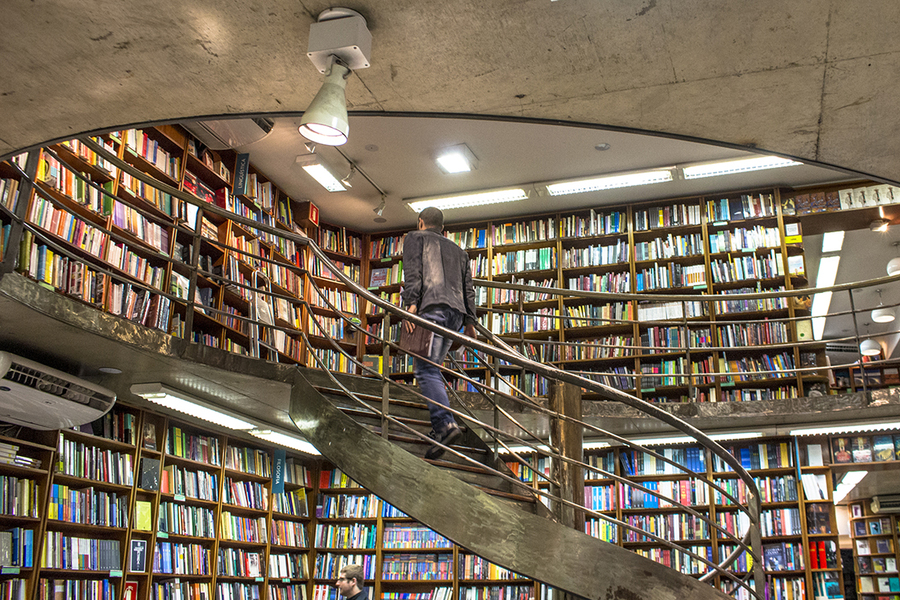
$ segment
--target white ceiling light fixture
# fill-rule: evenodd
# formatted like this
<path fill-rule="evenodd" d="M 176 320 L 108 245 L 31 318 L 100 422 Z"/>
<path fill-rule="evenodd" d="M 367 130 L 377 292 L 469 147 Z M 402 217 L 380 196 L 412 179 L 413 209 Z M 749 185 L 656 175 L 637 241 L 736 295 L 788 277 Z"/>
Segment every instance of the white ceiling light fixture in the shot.
<path fill-rule="evenodd" d="M 345 191 L 347 190 L 336 175 L 334 169 L 318 154 L 313 153 L 298 156 L 294 162 L 298 165 L 329 192 L 334 192 Z"/>
<path fill-rule="evenodd" d="M 876 356 L 881 354 L 882 349 L 880 344 L 875 340 L 870 338 L 862 341 L 859 348 L 860 352 L 863 356 Z"/>
<path fill-rule="evenodd" d="M 827 232 L 823 234 L 822 245 L 822 252 L 823 254 L 841 251 L 844 239 L 845 232 L 841 230 L 842 231 L 837 231 Z"/>
<path fill-rule="evenodd" d="M 550 183 L 544 186 L 551 196 L 556 196 L 589 192 L 669 182 L 674 180 L 673 172 L 675 167 L 622 174 L 613 174 L 596 177 Z"/>
<path fill-rule="evenodd" d="M 311 444 L 307 441 L 295 436 L 290 435 L 270 429 L 259 428 L 248 431 L 253 436 L 271 443 L 283 446 L 309 454 L 314 455 L 320 455 L 320 452 Z"/>
<path fill-rule="evenodd" d="M 434 207 L 444 210 L 525 200 L 530 195 L 528 190 L 521 188 L 505 188 L 496 190 L 429 197 L 409 199 L 403 199 L 413 211 L 418 213 L 428 207 Z"/>
<path fill-rule="evenodd" d="M 890 222 L 885 219 L 876 219 L 869 223 L 870 231 L 875 232 L 885 232 L 888 230 Z"/>
<path fill-rule="evenodd" d="M 689 180 L 710 177 L 792 166 L 798 166 L 804 163 L 775 156 L 765 156 L 746 159 L 740 159 L 693 165 L 682 167 L 682 171 L 684 178 Z"/>
<path fill-rule="evenodd" d="M 343 145 L 348 141 L 349 129 L 345 92 L 348 77 L 353 70 L 369 67 L 369 56 L 371 52 L 371 34 L 368 30 L 365 18 L 358 12 L 345 8 L 330 8 L 319 14 L 317 22 L 311 25 L 307 55 L 316 67 L 325 77 L 323 84 L 302 117 L 299 132 L 306 138 L 318 143 L 333 146 Z"/>
<path fill-rule="evenodd" d="M 900 422 L 894 421 L 888 422 L 877 422 L 857 423 L 829 426 L 802 428 L 790 430 L 788 434 L 792 436 L 823 435 L 833 435 L 886 430 L 890 430 L 900 428 Z"/>
<path fill-rule="evenodd" d="M 868 473 L 868 471 L 848 471 L 844 476 L 836 487 L 833 493 L 833 503 L 837 504 L 843 500 L 862 480 Z"/>
<path fill-rule="evenodd" d="M 877 308 L 872 311 L 871 316 L 872 320 L 877 323 L 888 323 L 894 321 L 895 317 L 894 309 L 884 307 L 882 297 L 882 290 L 878 288 L 877 292 L 879 297 L 879 304 Z"/>
<path fill-rule="evenodd" d="M 441 150 L 435 160 L 441 171 L 447 174 L 454 174 L 466 172 L 470 172 L 477 167 L 477 159 L 466 144 L 459 144 Z"/>
<path fill-rule="evenodd" d="M 888 263 L 886 268 L 888 276 L 892 276 L 900 273 L 900 258 L 892 258 Z M 900 246 L 900 242 L 893 242 L 891 245 L 896 249 Z"/>
<path fill-rule="evenodd" d="M 183 392 L 171 389 L 160 383 L 133 384 L 129 390 L 134 394 L 140 396 L 147 400 L 176 411 L 228 428 L 238 430 L 249 430 L 255 427 L 252 423 L 226 412 L 210 403 L 193 397 Z"/>

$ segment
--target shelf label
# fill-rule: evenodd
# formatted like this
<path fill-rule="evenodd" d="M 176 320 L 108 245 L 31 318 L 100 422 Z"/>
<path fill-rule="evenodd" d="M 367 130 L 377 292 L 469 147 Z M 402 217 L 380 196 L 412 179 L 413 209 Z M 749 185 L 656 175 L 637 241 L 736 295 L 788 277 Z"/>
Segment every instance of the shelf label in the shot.
<path fill-rule="evenodd" d="M 795 236 L 786 236 L 785 239 L 785 243 L 788 244 L 797 244 L 802 243 L 802 237 L 801 235 L 797 235 Z"/>
<path fill-rule="evenodd" d="M 109 576 L 112 577 L 122 577 L 123 575 L 123 571 L 119 570 L 113 570 L 109 572 Z"/>
<path fill-rule="evenodd" d="M 4 566 L 0 568 L 0 574 L 7 575 L 20 575 L 20 567 Z"/>
<path fill-rule="evenodd" d="M 164 539 L 168 539 L 168 534 L 165 532 L 158 532 L 157 534 L 157 538 Z"/>
<path fill-rule="evenodd" d="M 699 284 L 691 287 L 693 288 L 691 289 L 700 290 L 705 290 L 707 289 L 707 285 L 705 284 Z"/>
<path fill-rule="evenodd" d="M 257 582 L 263 582 L 264 580 L 264 578 L 262 577 L 256 577 L 254 581 Z"/>
<path fill-rule="evenodd" d="M 724 387 L 733 387 L 735 386 L 735 382 L 731 381 L 732 382 L 725 382 L 721 383 L 721 386 Z"/>
<path fill-rule="evenodd" d="M 174 497 L 174 501 L 179 502 L 184 502 L 186 501 L 186 497 L 182 494 L 175 494 Z"/>
<path fill-rule="evenodd" d="M 290 583 L 291 580 L 288 578 L 283 578 L 282 581 L 282 583 Z"/>
<path fill-rule="evenodd" d="M 713 222 L 713 226 L 723 226 L 728 225 L 728 221 L 716 221 L 718 222 Z"/>
<path fill-rule="evenodd" d="M 642 388 L 640 391 L 643 393 L 651 393 L 656 391 L 656 388 L 654 387 L 650 388 Z"/>

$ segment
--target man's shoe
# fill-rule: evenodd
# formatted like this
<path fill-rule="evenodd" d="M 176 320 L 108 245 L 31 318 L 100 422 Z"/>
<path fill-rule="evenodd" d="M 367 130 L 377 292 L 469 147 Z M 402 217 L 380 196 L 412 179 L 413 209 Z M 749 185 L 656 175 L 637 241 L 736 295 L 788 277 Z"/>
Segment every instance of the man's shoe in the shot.
<path fill-rule="evenodd" d="M 432 432 L 431 436 L 438 442 L 446 446 L 448 446 L 456 441 L 461 437 L 462 433 L 458 425 L 454 423 L 449 426 L 441 433 Z M 439 458 L 445 453 L 445 449 L 437 445 L 433 445 L 425 452 L 425 459 L 434 460 Z"/>

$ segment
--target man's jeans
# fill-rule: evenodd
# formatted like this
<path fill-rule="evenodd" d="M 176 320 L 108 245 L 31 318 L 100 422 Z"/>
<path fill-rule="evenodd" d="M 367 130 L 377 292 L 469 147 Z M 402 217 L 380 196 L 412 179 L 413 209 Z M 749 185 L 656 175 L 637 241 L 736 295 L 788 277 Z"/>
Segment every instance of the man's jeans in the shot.
<path fill-rule="evenodd" d="M 439 368 L 415 358 L 414 367 L 414 373 L 421 392 L 428 398 L 439 404 L 428 404 L 433 428 L 436 433 L 440 433 L 455 421 L 452 414 L 444 407 L 449 407 L 449 400 L 445 387 L 445 381 Z M 420 314 L 421 317 L 453 331 L 460 331 L 464 321 L 464 315 L 449 307 L 442 306 L 438 307 L 430 307 L 424 312 Z M 430 360 L 439 365 L 443 363 L 452 343 L 451 340 L 435 334 L 431 349 Z"/>

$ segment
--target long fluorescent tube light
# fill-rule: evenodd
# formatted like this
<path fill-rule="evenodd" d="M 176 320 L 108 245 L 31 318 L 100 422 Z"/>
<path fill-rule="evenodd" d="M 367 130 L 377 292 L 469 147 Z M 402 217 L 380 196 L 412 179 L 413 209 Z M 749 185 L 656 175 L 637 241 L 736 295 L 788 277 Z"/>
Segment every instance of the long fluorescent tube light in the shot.
<path fill-rule="evenodd" d="M 632 442 L 645 446 L 692 443 L 698 443 L 695 438 L 687 436 L 672 436 L 668 437 L 663 437 L 640 439 L 633 439 Z M 707 435 L 712 441 L 724 441 L 733 440 L 752 439 L 759 438 L 763 436 L 762 432 L 736 432 L 732 433 L 724 433 Z"/>
<path fill-rule="evenodd" d="M 150 383 L 146 384 L 133 384 L 129 390 L 134 394 L 173 410 L 228 428 L 238 430 L 248 430 L 254 428 L 253 424 L 223 411 L 217 407 L 179 391 L 173 390 L 159 383 Z"/>
<path fill-rule="evenodd" d="M 320 455 L 320 452 L 311 444 L 305 440 L 270 429 L 253 429 L 248 432 L 255 437 L 279 445 L 294 449 L 312 455 Z"/>
<path fill-rule="evenodd" d="M 519 188 L 508 188 L 499 190 L 444 196 L 439 196 L 407 200 L 408 206 L 417 213 L 428 207 L 435 207 L 443 210 L 500 203 L 516 201 L 527 199 L 529 195 L 525 189 Z"/>
<path fill-rule="evenodd" d="M 466 144 L 460 144 L 442 150 L 435 160 L 439 167 L 444 173 L 451 174 L 470 172 L 475 166 L 477 159 Z"/>
<path fill-rule="evenodd" d="M 834 231 L 832 232 L 827 232 L 823 234 L 822 247 L 822 252 L 823 254 L 841 251 L 844 239 L 844 231 Z"/>
<path fill-rule="evenodd" d="M 314 153 L 312 154 L 302 155 L 297 157 L 295 162 L 324 188 L 330 192 L 346 191 L 339 178 L 335 176 L 325 161 L 318 155 Z"/>
<path fill-rule="evenodd" d="M 548 184 L 544 185 L 551 196 L 555 196 L 580 193 L 660 183 L 673 181 L 673 168 L 655 170 L 617 175 L 612 175 Z"/>
<path fill-rule="evenodd" d="M 900 422 L 875 422 L 877 423 L 848 424 L 832 426 L 813 427 L 796 429 L 789 431 L 789 435 L 794 436 L 817 435 L 837 434 L 876 431 L 900 428 Z"/>
<path fill-rule="evenodd" d="M 738 159 L 683 167 L 682 171 L 685 179 L 695 179 L 739 173 L 800 165 L 804 163 L 773 156 L 765 156 L 746 159 Z"/>
<path fill-rule="evenodd" d="M 832 292 L 821 292 L 823 293 L 814 294 L 812 304 L 811 311 L 814 339 L 821 340 L 823 335 L 826 318 L 830 308 L 830 304 L 832 297 Z M 836 276 L 840 262 L 840 255 L 831 255 L 820 258 L 819 265 L 817 271 L 816 288 L 824 288 L 833 286 L 836 280 Z"/>
<path fill-rule="evenodd" d="M 868 471 L 848 471 L 844 476 L 841 481 L 836 487 L 833 493 L 833 503 L 837 504 L 845 498 L 868 473 Z"/>

